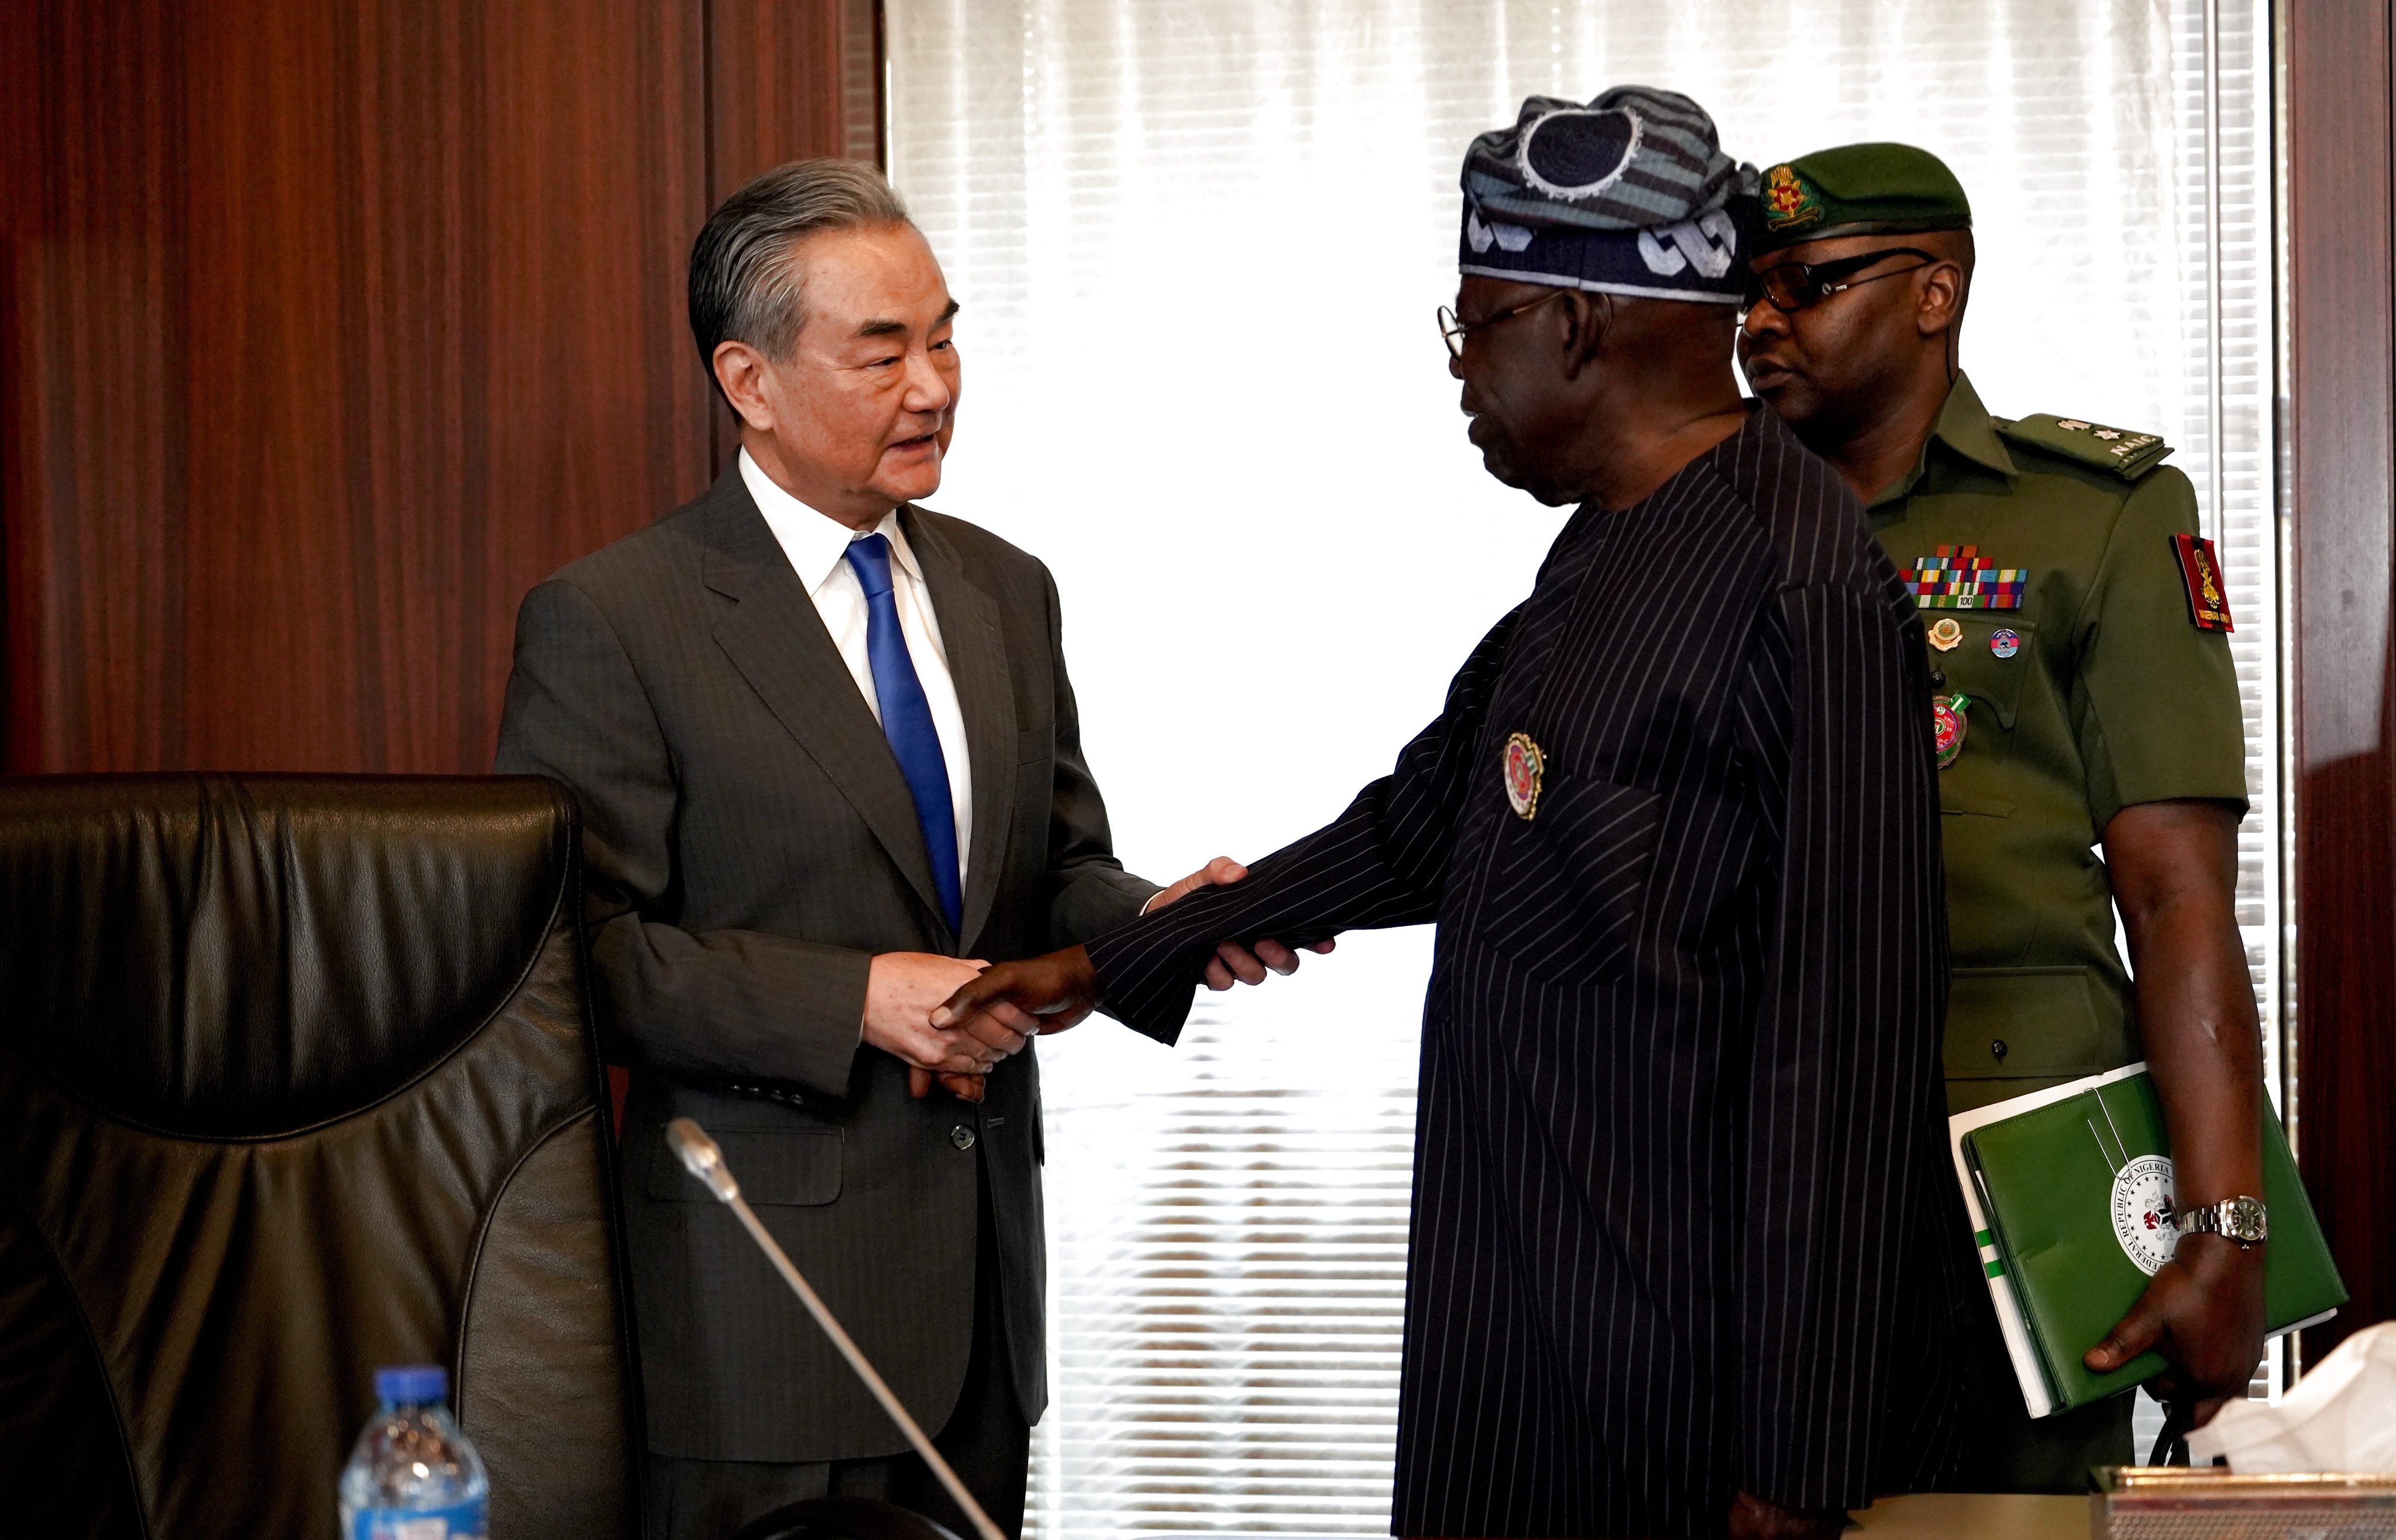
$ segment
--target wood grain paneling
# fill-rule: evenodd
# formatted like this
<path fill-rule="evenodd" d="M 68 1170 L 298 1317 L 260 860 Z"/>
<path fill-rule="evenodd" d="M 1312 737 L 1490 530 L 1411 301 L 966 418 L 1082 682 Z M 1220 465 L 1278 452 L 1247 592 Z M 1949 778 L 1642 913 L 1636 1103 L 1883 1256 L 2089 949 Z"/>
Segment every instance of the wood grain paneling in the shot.
<path fill-rule="evenodd" d="M 2391 34 L 2387 4 L 2290 7 L 2286 14 L 2290 225 L 2290 433 L 2296 586 L 2296 846 L 2297 933 L 2296 1135 L 2307 1185 L 2354 1300 L 2334 1324 L 2306 1334 L 2307 1363 L 2355 1328 L 2396 1316 L 2396 631 L 2390 631 L 2396 560 L 2396 246 L 2391 246 L 2396 146 L 2391 144 Z"/>
<path fill-rule="evenodd" d="M 163 706 L 183 695 L 180 627 L 183 591 L 183 522 L 158 516 L 180 490 L 183 436 L 165 430 L 183 416 L 185 398 L 169 258 L 181 209 L 170 185 L 182 108 L 171 8 L 141 12 L 12 0 L 0 40 L 0 426 L 7 433 L 0 463 L 0 571 L 5 571 L 8 767 L 146 765 L 182 758 L 185 721 Z M 60 67 L 84 34 L 106 26 L 113 37 L 71 71 Z"/>
<path fill-rule="evenodd" d="M 711 200 L 718 200 L 764 170 L 794 159 L 833 155 L 882 162 L 881 25 L 879 0 L 711 0 L 709 10 Z"/>
<path fill-rule="evenodd" d="M 880 0 L 709 0 L 709 197 L 711 206 L 760 173 L 794 159 L 843 156 L 885 164 L 881 17 Z M 738 444 L 730 409 L 717 398 L 711 406 L 712 464 L 725 464 Z"/>
<path fill-rule="evenodd" d="M 205 767 L 444 772 L 487 767 L 518 600 L 534 580 L 695 494 L 715 465 L 713 406 L 684 320 L 684 260 L 718 187 L 782 158 L 872 147 L 880 115 L 873 6 L 855 0 L 361 0 L 331 7 L 293 0 L 0 0 L 0 593 L 5 593 L 6 767 L 18 771 Z"/>

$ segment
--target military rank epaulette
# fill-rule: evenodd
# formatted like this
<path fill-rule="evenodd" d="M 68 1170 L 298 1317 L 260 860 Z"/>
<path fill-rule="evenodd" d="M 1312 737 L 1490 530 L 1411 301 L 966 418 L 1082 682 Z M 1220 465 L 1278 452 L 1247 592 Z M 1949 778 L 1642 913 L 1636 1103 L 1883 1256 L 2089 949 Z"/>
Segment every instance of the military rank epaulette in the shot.
<path fill-rule="evenodd" d="M 2160 435 L 2114 428 L 2080 419 L 2039 413 L 2017 420 L 1991 418 L 2003 437 L 2135 481 L 2174 452 Z"/>

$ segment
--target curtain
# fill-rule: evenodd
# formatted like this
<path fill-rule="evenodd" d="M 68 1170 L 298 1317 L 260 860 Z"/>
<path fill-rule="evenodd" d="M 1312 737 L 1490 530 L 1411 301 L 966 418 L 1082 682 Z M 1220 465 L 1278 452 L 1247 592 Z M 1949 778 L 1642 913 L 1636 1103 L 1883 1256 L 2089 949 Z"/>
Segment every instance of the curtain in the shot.
<path fill-rule="evenodd" d="M 1841 141 L 1901 138 L 1947 157 L 1973 196 L 1981 259 L 1962 357 L 1994 412 L 2066 414 L 2164 433 L 2194 483 L 2230 580 L 2256 811 L 2245 826 L 2240 904 L 2277 1075 L 2284 989 L 2278 531 L 2272 433 L 2276 350 L 2269 13 L 2255 0 L 1620 4 L 1620 0 L 887 0 L 891 167 L 959 298 L 966 393 L 940 507 L 1024 545 L 1056 571 L 1087 745 L 1129 866 L 1164 881 L 1219 852 L 1252 857 L 1329 819 L 1430 715 L 1475 638 L 1524 591 L 1563 516 L 1490 481 L 1466 440 L 1431 312 L 1454 294 L 1460 152 L 1534 92 L 1579 99 L 1629 81 L 1685 90 L 1715 114 L 1727 150 L 1760 166 Z M 1379 1533 L 1387 1519 L 1425 935 L 1354 936 L 1294 978 L 1202 1003 L 1172 1053 L 1098 1019 L 1040 1045 L 1046 1079 L 1053 1403 L 1034 1436 L 1033 1530 L 1044 1535 L 1218 1529 Z"/>

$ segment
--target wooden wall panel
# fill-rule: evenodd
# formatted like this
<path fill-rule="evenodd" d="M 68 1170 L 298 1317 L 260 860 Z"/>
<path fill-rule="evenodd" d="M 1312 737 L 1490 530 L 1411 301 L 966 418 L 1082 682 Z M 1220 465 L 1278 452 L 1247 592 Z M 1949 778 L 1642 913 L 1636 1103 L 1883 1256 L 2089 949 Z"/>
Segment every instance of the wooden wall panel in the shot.
<path fill-rule="evenodd" d="M 31 431 L 12 437 L 8 483 L 11 769 L 200 765 L 439 771 L 486 765 L 516 594 L 564 559 L 637 525 L 704 479 L 706 424 L 687 347 L 678 350 L 680 241 L 704 212 L 703 31 L 698 7 L 564 0 L 491 7 L 388 0 L 353 6 L 33 5 L 34 47 L 7 49 L 37 78 L 38 142 L 56 151 L 9 244 L 20 257 L 9 387 Z"/>
<path fill-rule="evenodd" d="M 884 161 L 880 90 L 882 70 L 880 7 L 876 0 L 712 0 L 710 7 L 711 198 L 719 200 L 751 178 L 788 160 L 826 155 Z"/>
<path fill-rule="evenodd" d="M 844 156 L 885 164 L 881 5 L 878 0 L 709 0 L 709 197 L 711 206 L 763 171 L 794 159 Z M 712 463 L 726 463 L 738 442 L 729 407 L 713 398 L 711 405 Z"/>
<path fill-rule="evenodd" d="M 2386 0 L 2367 4 L 2289 7 L 2286 15 L 2290 221 L 2291 378 L 2289 382 L 2296 649 L 2297 1137 L 2307 1184 L 2354 1300 L 2335 1323 L 2308 1334 L 2303 1361 L 2310 1362 L 2350 1330 L 2396 1316 L 2396 143 L 2391 143 L 2392 34 Z"/>
<path fill-rule="evenodd" d="M 719 417 L 688 339 L 682 290 L 688 246 L 721 187 L 793 154 L 876 151 L 879 37 L 872 0 L 360 0 L 330 7 L 301 0 L 0 0 L 0 675 L 7 688 L 0 764 L 17 771 L 199 766 L 442 772 L 487 766 L 520 595 L 549 570 L 644 524 L 704 486 L 716 462 Z"/>
<path fill-rule="evenodd" d="M 181 693 L 180 640 L 166 619 L 181 610 L 183 524 L 154 516 L 180 486 L 180 437 L 164 431 L 185 405 L 167 254 L 179 206 L 163 169 L 175 160 L 180 77 L 169 64 L 179 37 L 167 16 L 128 7 L 105 18 L 71 6 L 10 0 L 0 48 L 0 573 L 4 575 L 7 764 L 147 765 L 181 759 L 184 724 L 161 706 Z M 57 68 L 84 33 L 105 24 L 114 37 L 73 72 Z"/>

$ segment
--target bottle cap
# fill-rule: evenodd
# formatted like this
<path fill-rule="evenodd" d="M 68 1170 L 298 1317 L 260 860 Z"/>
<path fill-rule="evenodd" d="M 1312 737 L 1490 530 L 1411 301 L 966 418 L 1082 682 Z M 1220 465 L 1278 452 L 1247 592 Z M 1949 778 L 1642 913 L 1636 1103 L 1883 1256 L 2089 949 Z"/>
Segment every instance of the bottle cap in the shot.
<path fill-rule="evenodd" d="M 386 1402 L 415 1403 L 444 1401 L 446 1396 L 447 1377 L 446 1368 L 434 1365 L 381 1366 L 374 1374 L 375 1389 L 379 1398 Z"/>

